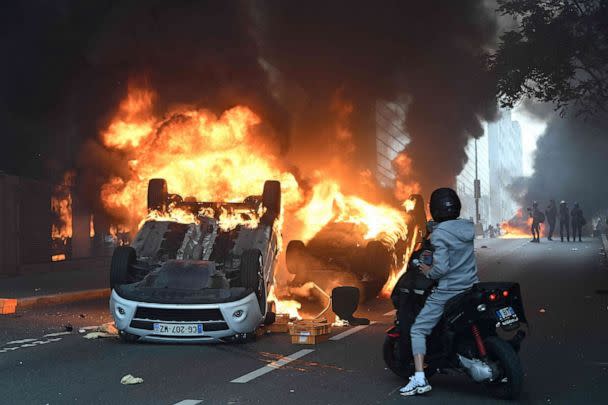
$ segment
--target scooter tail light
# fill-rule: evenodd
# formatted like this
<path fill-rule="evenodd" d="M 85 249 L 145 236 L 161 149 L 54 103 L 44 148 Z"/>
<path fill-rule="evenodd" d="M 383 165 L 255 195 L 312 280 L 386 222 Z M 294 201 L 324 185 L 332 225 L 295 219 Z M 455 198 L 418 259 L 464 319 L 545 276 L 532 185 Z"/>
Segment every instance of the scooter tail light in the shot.
<path fill-rule="evenodd" d="M 502 292 L 502 296 L 506 298 L 507 297 L 509 296 L 509 291 L 505 290 Z"/>
<path fill-rule="evenodd" d="M 488 297 L 490 301 L 495 301 L 497 299 L 497 295 L 493 293 L 489 294 L 489 297 Z"/>

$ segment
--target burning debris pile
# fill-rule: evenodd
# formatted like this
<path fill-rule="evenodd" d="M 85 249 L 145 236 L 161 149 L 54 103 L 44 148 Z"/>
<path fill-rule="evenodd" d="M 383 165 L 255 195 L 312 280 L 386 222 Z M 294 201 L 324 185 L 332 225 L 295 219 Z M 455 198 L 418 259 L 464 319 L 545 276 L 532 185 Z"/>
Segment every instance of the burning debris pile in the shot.
<path fill-rule="evenodd" d="M 501 224 L 501 238 L 510 239 L 519 239 L 531 237 L 531 232 L 532 218 L 528 213 L 524 214 L 524 211 L 521 207 L 514 216 L 510 220 L 506 221 Z M 541 224 L 541 235 L 545 237 L 545 229 L 543 224 Z"/>

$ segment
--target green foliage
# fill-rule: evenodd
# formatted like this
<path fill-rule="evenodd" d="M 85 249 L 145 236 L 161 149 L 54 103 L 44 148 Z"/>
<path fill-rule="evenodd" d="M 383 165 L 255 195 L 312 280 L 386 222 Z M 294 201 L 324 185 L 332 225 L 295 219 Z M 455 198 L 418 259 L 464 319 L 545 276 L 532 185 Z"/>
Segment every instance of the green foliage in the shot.
<path fill-rule="evenodd" d="M 503 15 L 511 15 L 515 20 L 516 26 L 502 35 L 498 51 L 491 57 L 490 64 L 498 80 L 499 99 L 502 106 L 511 107 L 523 97 L 553 103 L 562 114 L 568 109 L 574 110 L 576 114 L 591 116 L 608 111 L 608 0 L 498 0 L 499 10 Z"/>

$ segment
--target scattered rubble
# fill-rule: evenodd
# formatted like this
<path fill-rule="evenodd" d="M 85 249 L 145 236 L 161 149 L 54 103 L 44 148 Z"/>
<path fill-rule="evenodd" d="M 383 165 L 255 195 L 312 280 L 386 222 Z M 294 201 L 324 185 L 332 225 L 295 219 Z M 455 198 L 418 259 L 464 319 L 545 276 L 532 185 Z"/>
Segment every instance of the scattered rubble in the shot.
<path fill-rule="evenodd" d="M 312 345 L 327 341 L 332 330 L 332 326 L 328 323 L 326 319 L 320 319 L 316 320 L 301 320 L 290 324 L 289 328 L 292 344 L 303 344 Z"/>
<path fill-rule="evenodd" d="M 118 332 L 112 321 L 108 323 L 104 324 L 94 327 L 87 327 L 79 329 L 80 334 L 89 331 L 91 331 L 82 337 L 86 339 L 111 338 L 115 338 L 119 337 Z"/>
<path fill-rule="evenodd" d="M 121 378 L 120 383 L 124 385 L 129 385 L 140 384 L 144 382 L 143 378 L 139 377 L 135 377 L 131 374 L 127 374 Z"/>

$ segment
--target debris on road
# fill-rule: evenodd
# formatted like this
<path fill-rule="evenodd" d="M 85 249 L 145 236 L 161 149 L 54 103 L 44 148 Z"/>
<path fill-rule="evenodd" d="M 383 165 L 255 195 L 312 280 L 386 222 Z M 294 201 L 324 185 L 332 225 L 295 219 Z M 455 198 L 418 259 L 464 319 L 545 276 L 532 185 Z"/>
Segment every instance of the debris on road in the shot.
<path fill-rule="evenodd" d="M 578 251 L 580 249 L 576 248 L 573 248 L 570 250 L 574 251 Z"/>
<path fill-rule="evenodd" d="M 135 377 L 131 374 L 127 374 L 121 378 L 120 383 L 124 385 L 129 385 L 140 384 L 144 382 L 143 378 L 139 377 Z"/>
<path fill-rule="evenodd" d="M 266 333 L 285 333 L 289 332 L 289 326 L 290 318 L 289 314 L 276 314 L 276 318 L 274 323 L 265 327 Z"/>
<path fill-rule="evenodd" d="M 84 333 L 88 330 L 93 330 L 87 334 L 83 337 L 86 339 L 111 338 L 118 338 L 118 331 L 115 326 L 113 322 L 108 322 L 110 323 L 103 324 L 93 328 L 85 328 L 79 329 L 79 333 Z"/>
<path fill-rule="evenodd" d="M 543 308 L 542 308 L 538 311 L 541 313 L 545 313 L 547 311 Z"/>
<path fill-rule="evenodd" d="M 332 324 L 332 327 L 348 327 L 349 325 L 349 324 L 348 320 L 346 320 L 340 319 L 336 314 L 336 318 L 335 320 Z"/>
<path fill-rule="evenodd" d="M 482 249 L 486 249 L 489 248 L 485 245 L 482 245 L 481 247 Z"/>
<path fill-rule="evenodd" d="M 317 320 L 301 320 L 290 324 L 289 328 L 292 344 L 303 344 L 312 345 L 327 341 L 332 330 L 332 326 L 328 323 L 326 319 L 321 319 Z"/>

